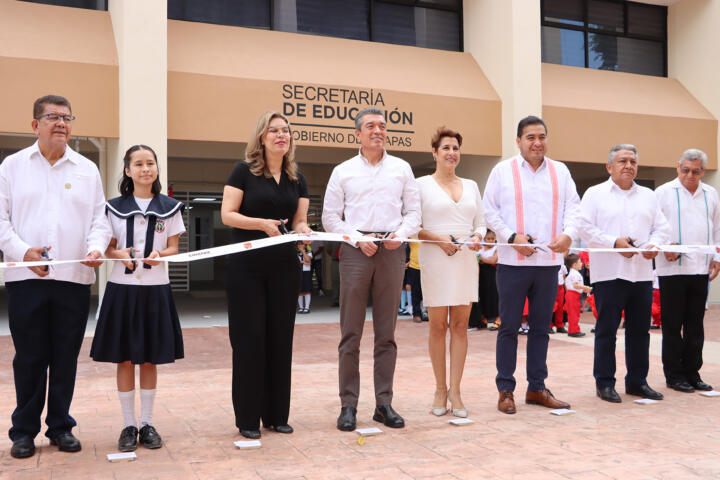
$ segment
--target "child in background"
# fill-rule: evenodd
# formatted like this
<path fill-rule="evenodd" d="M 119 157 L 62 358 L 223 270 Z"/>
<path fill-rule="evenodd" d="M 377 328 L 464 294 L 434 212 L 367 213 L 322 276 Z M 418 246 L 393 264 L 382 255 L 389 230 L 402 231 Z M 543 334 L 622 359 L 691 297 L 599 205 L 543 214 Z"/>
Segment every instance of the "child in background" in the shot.
<path fill-rule="evenodd" d="M 565 259 L 565 264 L 568 270 L 568 274 L 565 280 L 565 288 L 566 292 L 565 303 L 565 307 L 568 317 L 568 325 L 569 331 L 568 336 L 573 337 L 581 337 L 586 334 L 579 329 L 579 319 L 581 308 L 581 293 L 591 293 L 592 288 L 584 285 L 582 275 L 579 273 L 583 266 L 582 261 L 578 255 L 574 254 L 570 254 Z"/>
<path fill-rule="evenodd" d="M 480 298 L 482 314 L 485 316 L 488 329 L 492 330 L 496 330 L 500 327 L 501 322 L 498 316 L 498 295 L 496 283 L 496 272 L 498 257 L 496 244 L 496 236 L 494 232 L 488 229 L 484 238 L 484 244 L 479 256 L 480 264 Z"/>
<path fill-rule="evenodd" d="M 301 289 L 298 296 L 298 313 L 302 314 L 306 314 L 310 313 L 310 309 L 312 285 L 312 257 L 313 255 L 309 245 L 306 245 L 302 242 L 298 242 L 298 258 L 302 266 Z"/>
<path fill-rule="evenodd" d="M 406 308 L 412 305 L 411 294 L 411 286 L 408 279 L 408 271 L 410 259 L 410 248 L 409 243 L 404 243 L 403 246 L 406 252 L 405 271 L 402 286 L 401 297 L 401 301 L 400 306 L 398 310 L 398 315 L 406 316 L 411 314 Z"/>
<path fill-rule="evenodd" d="M 658 276 L 656 270 L 653 270 L 653 300 L 651 310 L 652 321 L 650 329 L 661 329 L 661 311 L 660 294 Z"/>
<path fill-rule="evenodd" d="M 568 270 L 565 265 L 561 265 L 558 274 L 558 288 L 553 313 L 551 319 L 548 333 L 552 334 L 556 333 L 553 329 L 553 321 L 557 329 L 557 333 L 568 333 L 568 332 L 564 327 L 564 316 L 565 278 L 568 273 Z"/>

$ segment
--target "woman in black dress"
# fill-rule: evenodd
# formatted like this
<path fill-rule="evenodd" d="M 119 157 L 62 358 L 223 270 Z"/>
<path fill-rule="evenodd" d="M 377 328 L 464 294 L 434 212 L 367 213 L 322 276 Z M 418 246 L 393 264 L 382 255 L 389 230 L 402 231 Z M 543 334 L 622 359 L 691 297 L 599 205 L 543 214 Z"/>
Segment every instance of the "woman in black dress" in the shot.
<path fill-rule="evenodd" d="M 233 353 L 232 393 L 236 424 L 243 436 L 254 439 L 260 437 L 260 419 L 265 427 L 281 433 L 293 433 L 293 428 L 288 423 L 290 399 L 292 348 L 295 314 L 295 304 L 300 286 L 300 265 L 295 244 L 291 242 L 228 256 L 226 287 L 228 300 L 229 332 Z M 224 189 L 221 213 L 223 224 L 233 227 L 232 242 L 242 242 L 279 235 L 291 229 L 299 233 L 311 233 L 306 221 L 309 201 L 306 181 L 294 164 L 294 143 L 289 123 L 281 113 L 267 112 L 260 117 L 254 134 L 248 143 L 244 162 L 239 162 L 232 172 Z"/>

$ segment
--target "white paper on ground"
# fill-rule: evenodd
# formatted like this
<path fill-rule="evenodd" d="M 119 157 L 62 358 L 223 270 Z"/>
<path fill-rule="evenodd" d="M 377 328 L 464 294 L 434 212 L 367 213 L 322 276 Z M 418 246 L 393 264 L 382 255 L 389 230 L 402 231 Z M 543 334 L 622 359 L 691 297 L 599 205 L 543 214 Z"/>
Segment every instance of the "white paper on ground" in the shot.
<path fill-rule="evenodd" d="M 136 460 L 137 456 L 135 452 L 128 452 L 124 453 L 107 454 L 108 461 L 112 462 L 127 461 L 131 461 Z"/>
<path fill-rule="evenodd" d="M 638 399 L 634 400 L 634 403 L 641 404 L 653 404 L 658 403 L 658 400 L 644 398 L 642 399 Z"/>
<path fill-rule="evenodd" d="M 720 396 L 720 392 L 713 390 L 711 391 L 703 391 L 699 394 L 707 397 L 713 397 Z"/>
<path fill-rule="evenodd" d="M 468 418 L 456 418 L 458 419 L 453 419 L 448 421 L 450 424 L 458 426 L 468 425 L 474 423 L 474 421 Z"/>
<path fill-rule="evenodd" d="M 368 436 L 377 435 L 383 433 L 383 431 L 378 428 L 374 427 L 370 427 L 372 428 L 366 428 L 356 429 L 355 432 L 363 436 Z"/>
<path fill-rule="evenodd" d="M 576 413 L 576 411 L 569 409 L 563 408 L 559 408 L 561 409 L 555 409 L 550 411 L 549 413 L 555 415 L 559 416 L 570 415 Z"/>
<path fill-rule="evenodd" d="M 249 440 L 245 441 L 238 441 L 234 442 L 234 444 L 237 448 L 244 449 L 252 449 L 259 448 L 262 446 L 260 440 Z"/>

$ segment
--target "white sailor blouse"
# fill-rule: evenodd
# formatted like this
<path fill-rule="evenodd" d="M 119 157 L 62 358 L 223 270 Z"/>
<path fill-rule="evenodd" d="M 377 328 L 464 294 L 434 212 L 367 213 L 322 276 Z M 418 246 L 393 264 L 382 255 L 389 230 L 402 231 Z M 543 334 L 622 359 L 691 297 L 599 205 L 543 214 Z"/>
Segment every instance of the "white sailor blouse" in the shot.
<path fill-rule="evenodd" d="M 140 208 L 132 195 L 116 197 L 106 203 L 106 214 L 112 227 L 113 235 L 117 242 L 116 249 L 122 249 L 132 247 L 138 250 L 135 258 L 147 258 L 153 250 L 161 251 L 167 248 L 168 238 L 185 232 L 182 216 L 184 204 L 173 198 L 159 194 L 152 199 L 145 211 Z M 114 283 L 134 285 L 161 285 L 169 283 L 167 263 L 163 262 L 153 267 L 138 261 L 134 270 L 130 270 L 121 262 L 115 262 L 109 281 Z"/>

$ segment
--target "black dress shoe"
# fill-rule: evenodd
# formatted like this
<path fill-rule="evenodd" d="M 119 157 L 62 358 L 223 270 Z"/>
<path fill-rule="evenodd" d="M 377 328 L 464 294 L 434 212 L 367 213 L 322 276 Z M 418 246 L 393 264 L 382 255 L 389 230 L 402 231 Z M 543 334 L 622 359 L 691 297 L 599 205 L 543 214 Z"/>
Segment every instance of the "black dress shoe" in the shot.
<path fill-rule="evenodd" d="M 58 445 L 59 451 L 70 452 L 76 452 L 81 450 L 81 444 L 79 440 L 70 432 L 63 432 L 57 436 L 50 439 L 50 445 Z"/>
<path fill-rule="evenodd" d="M 272 427 L 276 432 L 286 434 L 290 434 L 294 432 L 294 430 L 290 425 L 286 424 L 284 425 L 277 425 Z"/>
<path fill-rule="evenodd" d="M 689 382 L 692 387 L 697 390 L 702 391 L 710 391 L 714 388 L 712 386 L 704 382 L 700 379 L 698 380 Z"/>
<path fill-rule="evenodd" d="M 129 452 L 137 450 L 137 445 L 138 429 L 134 426 L 126 426 L 122 431 L 118 441 L 118 450 L 121 452 Z"/>
<path fill-rule="evenodd" d="M 690 393 L 694 392 L 695 388 L 689 383 L 685 381 L 679 381 L 675 382 L 667 382 L 666 385 L 670 388 L 681 392 Z"/>
<path fill-rule="evenodd" d="M 15 458 L 25 458 L 33 456 L 35 452 L 35 447 L 33 439 L 29 437 L 25 436 L 21 437 L 14 441 L 10 451 L 11 456 Z"/>
<path fill-rule="evenodd" d="M 561 328 L 557 328 L 557 333 L 568 333 L 566 329 L 563 327 L 559 327 Z"/>
<path fill-rule="evenodd" d="M 391 405 L 384 405 L 380 406 L 377 406 L 374 413 L 373 418 L 374 421 L 380 422 L 387 426 L 391 428 L 403 428 L 405 425 L 404 420 L 398 413 L 394 411 Z"/>
<path fill-rule="evenodd" d="M 239 429 L 240 434 L 244 437 L 246 438 L 253 439 L 258 439 L 262 436 L 260 430 L 244 429 Z"/>
<path fill-rule="evenodd" d="M 348 406 L 344 406 L 341 408 L 341 412 L 337 420 L 337 428 L 342 431 L 351 431 L 355 430 L 356 426 L 356 416 L 357 412 L 356 408 Z"/>
<path fill-rule="evenodd" d="M 639 396 L 645 398 L 653 400 L 661 400 L 665 397 L 662 394 L 654 390 L 646 384 L 644 385 L 632 387 L 626 386 L 626 393 L 629 395 Z"/>
<path fill-rule="evenodd" d="M 584 332 L 577 332 L 575 333 L 568 333 L 568 336 L 571 337 L 582 337 L 586 335 Z"/>
<path fill-rule="evenodd" d="M 160 448 L 162 445 L 162 439 L 153 426 L 149 425 L 144 425 L 139 431 L 139 438 L 140 442 L 145 448 L 154 449 Z"/>
<path fill-rule="evenodd" d="M 608 402 L 615 403 L 621 403 L 622 399 L 617 392 L 613 387 L 605 387 L 601 388 L 597 388 L 597 396 L 603 400 Z"/>

